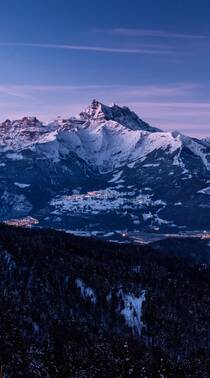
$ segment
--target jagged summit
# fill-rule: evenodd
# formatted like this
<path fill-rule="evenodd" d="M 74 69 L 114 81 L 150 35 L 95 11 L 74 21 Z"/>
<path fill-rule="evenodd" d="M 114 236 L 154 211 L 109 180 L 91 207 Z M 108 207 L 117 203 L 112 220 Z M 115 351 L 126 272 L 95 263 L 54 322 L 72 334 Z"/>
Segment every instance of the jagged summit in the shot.
<path fill-rule="evenodd" d="M 115 104 L 111 106 L 107 106 L 95 99 L 93 99 L 92 103 L 79 115 L 83 119 L 96 120 L 94 121 L 102 122 L 111 120 L 121 124 L 121 125 L 132 130 L 142 130 L 152 132 L 157 132 L 162 130 L 151 126 L 138 117 L 138 115 L 125 106 L 121 107 Z"/>
<path fill-rule="evenodd" d="M 26 117 L 26 116 L 20 119 L 11 121 L 7 119 L 7 120 L 0 124 L 0 145 L 5 147 L 14 149 L 15 148 L 22 148 L 29 145 L 37 142 L 40 137 L 48 132 L 48 128 L 44 126 L 42 122 L 35 117 Z"/>
<path fill-rule="evenodd" d="M 43 125 L 35 116 L 25 116 L 20 119 L 16 120 L 14 120 L 6 119 L 5 121 L 0 124 L 1 128 L 6 127 L 14 126 L 19 127 L 39 127 Z"/>
<path fill-rule="evenodd" d="M 91 103 L 84 111 L 80 113 L 81 118 L 90 118 L 99 120 L 100 119 L 104 120 L 108 114 L 109 112 L 109 107 L 101 103 L 95 99 L 93 99 Z"/>

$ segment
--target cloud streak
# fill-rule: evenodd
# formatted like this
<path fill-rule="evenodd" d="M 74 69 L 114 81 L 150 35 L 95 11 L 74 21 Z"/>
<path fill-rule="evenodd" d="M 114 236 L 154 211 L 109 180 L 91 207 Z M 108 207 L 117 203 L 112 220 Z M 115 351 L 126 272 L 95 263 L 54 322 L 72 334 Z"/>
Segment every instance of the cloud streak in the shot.
<path fill-rule="evenodd" d="M 136 48 L 128 47 L 115 47 L 95 46 L 83 45 L 61 44 L 35 43 L 11 42 L 0 42 L 0 47 L 34 48 L 49 49 L 66 50 L 79 51 L 94 52 L 109 53 L 130 54 L 153 55 L 188 55 L 188 53 L 181 51 L 176 51 L 173 49 L 168 48 L 163 46 L 162 48 L 148 45 L 147 48 L 145 44 Z"/>
<path fill-rule="evenodd" d="M 1 121 L 7 118 L 20 118 L 26 115 L 35 115 L 42 120 L 47 120 L 55 118 L 59 115 L 66 117 L 77 114 L 95 97 L 101 101 L 108 104 L 114 100 L 117 104 L 129 106 L 132 109 L 144 119 L 153 125 L 166 130 L 177 129 L 187 134 L 208 136 L 210 128 L 210 101 L 198 101 L 198 88 L 202 89 L 201 93 L 203 93 L 204 88 L 195 83 L 184 83 L 161 85 L 111 85 L 98 85 L 93 84 L 85 85 L 35 85 L 31 84 L 15 85 L 9 84 L 0 85 L 0 104 L 2 109 L 1 116 Z M 11 103 L 7 100 L 11 98 Z"/>
<path fill-rule="evenodd" d="M 86 90 L 87 91 L 95 90 L 96 91 L 101 88 L 108 89 L 113 87 L 108 85 L 107 86 L 93 85 L 39 85 L 23 84 L 21 85 L 11 84 L 0 85 L 0 94 L 23 98 L 28 97 L 32 94 L 39 92 L 46 93 L 55 93 L 57 92 L 62 93 Z"/>
<path fill-rule="evenodd" d="M 23 85 L 8 84 L 0 85 L 0 95 L 5 95 L 17 97 L 22 98 L 26 98 L 31 96 L 37 93 L 37 92 L 50 94 L 57 93 L 63 94 L 84 91 L 95 94 L 102 94 L 102 95 L 111 90 L 114 95 L 119 97 L 128 98 L 156 97 L 166 97 L 181 96 L 194 93 L 197 89 L 201 88 L 199 84 L 193 83 L 177 83 L 179 84 L 157 85 L 115 85 L 111 84 L 103 85 L 58 85 L 41 85 L 21 84 Z"/>
<path fill-rule="evenodd" d="M 107 32 L 111 34 L 125 36 L 134 36 L 145 37 L 166 38 L 183 39 L 188 40 L 205 40 L 210 39 L 210 36 L 206 35 L 187 34 L 183 33 L 168 32 L 166 31 L 147 29 L 142 29 L 122 28 L 115 28 L 111 29 L 100 29 L 97 31 Z"/>
<path fill-rule="evenodd" d="M 128 103 L 129 106 L 132 106 L 135 111 L 144 119 L 145 119 L 150 123 L 162 129 L 168 130 L 172 130 L 176 129 L 181 131 L 187 134 L 205 136 L 210 136 L 209 132 L 210 128 L 210 102 L 185 102 L 175 101 L 170 101 L 139 101 Z"/>
<path fill-rule="evenodd" d="M 140 114 L 148 119 L 155 119 L 159 122 L 161 128 L 161 121 L 166 120 L 170 123 L 169 124 L 175 120 L 182 124 L 183 126 L 190 121 L 194 124 L 195 122 L 200 123 L 200 127 L 204 123 L 210 125 L 210 102 L 180 102 L 171 100 L 167 102 L 163 101 L 153 102 L 155 101 L 137 101 L 128 104 L 131 106 Z"/>

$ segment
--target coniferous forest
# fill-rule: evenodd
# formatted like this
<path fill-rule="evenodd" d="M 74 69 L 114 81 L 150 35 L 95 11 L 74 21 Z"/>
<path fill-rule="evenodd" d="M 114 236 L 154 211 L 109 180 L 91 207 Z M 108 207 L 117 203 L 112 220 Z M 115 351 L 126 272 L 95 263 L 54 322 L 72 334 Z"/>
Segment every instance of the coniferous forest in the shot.
<path fill-rule="evenodd" d="M 206 378 L 210 376 L 210 358 L 209 354 L 210 338 L 209 320 L 210 316 L 209 284 L 210 282 L 208 264 L 189 261 L 185 258 L 178 256 L 166 253 L 166 245 L 163 254 L 149 246 L 138 246 L 127 244 L 111 243 L 95 239 L 77 237 L 63 232 L 45 229 L 22 229 L 1 224 L 0 229 L 0 362 L 3 378 L 33 378 L 37 377 L 80 378 L 165 377 L 202 377 Z"/>

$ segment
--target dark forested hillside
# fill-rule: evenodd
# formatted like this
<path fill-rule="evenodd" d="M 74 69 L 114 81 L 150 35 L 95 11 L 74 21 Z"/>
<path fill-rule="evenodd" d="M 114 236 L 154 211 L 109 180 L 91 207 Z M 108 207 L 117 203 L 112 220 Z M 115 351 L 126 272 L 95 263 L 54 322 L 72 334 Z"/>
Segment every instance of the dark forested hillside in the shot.
<path fill-rule="evenodd" d="M 104 242 L 99 240 L 75 237 L 62 232 L 50 230 L 13 228 L 5 225 L 0 225 L 0 359 L 4 378 L 33 378 L 38 377 L 49 378 L 86 378 L 158 377 L 162 378 L 175 377 L 210 377 L 210 360 L 209 355 L 210 333 L 209 279 L 208 270 L 199 265 L 190 266 L 183 259 L 165 254 L 161 255 L 147 246 L 135 246 Z"/>

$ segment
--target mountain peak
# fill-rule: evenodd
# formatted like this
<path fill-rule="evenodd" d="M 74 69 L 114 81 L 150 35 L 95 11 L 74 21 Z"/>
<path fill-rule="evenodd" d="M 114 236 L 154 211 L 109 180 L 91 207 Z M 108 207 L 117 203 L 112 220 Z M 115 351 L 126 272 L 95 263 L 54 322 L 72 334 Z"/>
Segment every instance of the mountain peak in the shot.
<path fill-rule="evenodd" d="M 86 110 L 79 114 L 81 118 L 86 119 L 92 120 L 100 122 L 110 121 L 111 120 L 121 124 L 125 127 L 132 130 L 142 130 L 150 132 L 162 131 L 152 126 L 140 119 L 137 114 L 129 109 L 129 107 L 121 106 L 114 104 L 111 106 L 107 106 L 95 99 L 94 98 L 89 107 L 85 109 Z"/>
<path fill-rule="evenodd" d="M 109 107 L 99 102 L 98 100 L 94 99 L 93 99 L 91 103 L 80 115 L 83 118 L 89 118 L 100 121 L 101 120 L 106 120 L 107 117 L 109 112 Z"/>

